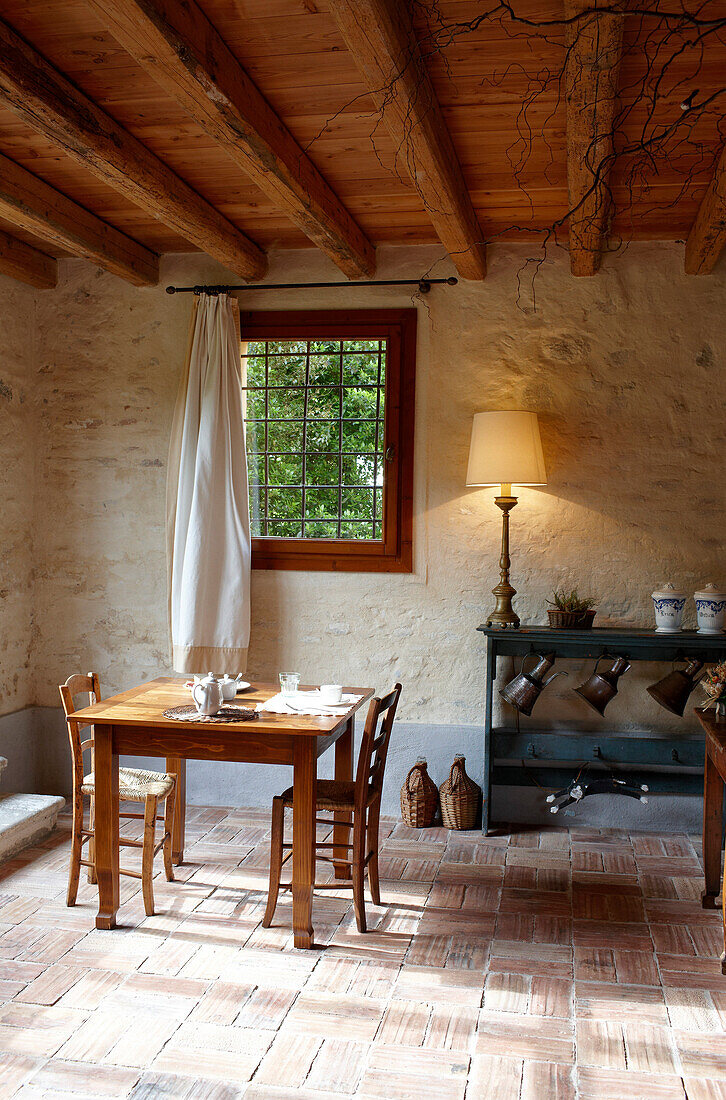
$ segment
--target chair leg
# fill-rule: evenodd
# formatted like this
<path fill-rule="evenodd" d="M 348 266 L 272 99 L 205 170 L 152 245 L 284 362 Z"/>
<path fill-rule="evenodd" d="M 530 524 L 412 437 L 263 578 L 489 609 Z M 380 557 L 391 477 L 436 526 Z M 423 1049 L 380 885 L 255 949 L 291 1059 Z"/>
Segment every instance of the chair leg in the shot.
<path fill-rule="evenodd" d="M 144 827 L 142 854 L 142 891 L 146 916 L 154 915 L 153 876 L 153 866 L 155 835 L 155 822 L 157 811 L 157 798 L 148 794 L 145 803 Z"/>
<path fill-rule="evenodd" d="M 163 844 L 163 856 L 165 872 L 167 881 L 174 881 L 172 855 L 173 833 L 174 814 L 176 799 L 176 784 L 167 796 L 165 802 L 165 811 L 164 822 L 165 838 Z"/>
<path fill-rule="evenodd" d="M 278 898 L 281 875 L 283 848 L 284 822 L 284 804 L 281 798 L 274 796 L 272 806 L 269 884 L 267 905 L 262 922 L 263 927 L 270 927 L 272 922 Z"/>
<path fill-rule="evenodd" d="M 365 812 L 355 815 L 353 835 L 353 861 L 352 870 L 354 909 L 357 927 L 360 933 L 365 933 L 367 929 L 365 910 L 364 883 L 365 873 L 365 843 L 366 833 Z"/>
<path fill-rule="evenodd" d="M 379 853 L 379 827 L 380 803 L 376 803 L 370 809 L 368 815 L 367 837 L 368 841 L 367 845 L 368 851 L 371 855 L 368 865 L 368 878 L 370 894 L 373 904 L 377 905 L 381 904 L 380 894 L 378 857 Z"/>
<path fill-rule="evenodd" d="M 724 949 L 721 955 L 720 961 L 722 974 L 726 976 L 726 863 L 725 861 L 722 885 L 722 915 L 723 937 L 723 943 Z"/>
<path fill-rule="evenodd" d="M 95 853 L 95 835 L 89 839 L 88 846 L 88 858 L 92 866 L 88 868 L 87 880 L 89 884 L 97 884 L 96 864 Z M 89 820 L 89 830 L 93 831 L 95 818 L 95 797 L 92 795 L 90 799 Z"/>
<path fill-rule="evenodd" d="M 72 833 L 69 874 L 66 903 L 69 907 L 75 905 L 77 896 L 81 867 L 82 847 L 83 812 L 83 797 L 79 787 L 77 790 L 74 783 L 73 804 Z"/>

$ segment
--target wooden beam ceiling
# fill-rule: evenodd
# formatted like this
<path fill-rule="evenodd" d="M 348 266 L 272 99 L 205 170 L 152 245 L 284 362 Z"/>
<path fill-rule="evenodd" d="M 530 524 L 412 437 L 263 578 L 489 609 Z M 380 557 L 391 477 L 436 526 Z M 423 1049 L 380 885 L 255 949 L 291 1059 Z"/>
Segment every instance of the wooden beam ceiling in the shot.
<path fill-rule="evenodd" d="M 371 243 L 266 100 L 194 0 L 179 3 L 175 0 L 88 0 L 115 38 L 225 151 L 262 191 L 351 279 L 370 277 L 375 273 L 375 253 Z"/>
<path fill-rule="evenodd" d="M 685 273 L 690 274 L 707 274 L 713 270 L 726 243 L 726 146 L 724 146 L 709 186 L 701 202 L 695 220 L 687 238 L 685 253 Z"/>
<path fill-rule="evenodd" d="M 5 233 L 0 230 L 0 272 L 39 289 L 48 289 L 54 287 L 57 281 L 57 264 L 56 260 L 26 243 Z"/>
<path fill-rule="evenodd" d="M 92 261 L 136 285 L 155 285 L 158 281 L 159 260 L 157 255 L 118 231 L 8 158 L 0 154 L 0 216 L 50 244 Z"/>
<path fill-rule="evenodd" d="M 335 19 L 355 63 L 378 107 L 395 143 L 400 159 L 420 195 L 432 224 L 461 276 L 468 279 L 484 279 L 486 272 L 486 251 L 483 237 L 453 144 L 418 45 L 406 0 L 329 0 L 328 7 Z"/>
<path fill-rule="evenodd" d="M 612 165 L 613 142 L 612 133 L 618 90 L 618 77 L 622 51 L 624 16 L 593 12 L 587 0 L 565 0 L 565 17 L 576 20 L 567 26 L 566 41 L 568 50 L 565 75 L 567 123 L 567 163 L 569 215 L 569 242 L 571 270 L 575 276 L 593 276 L 599 268 L 612 214 L 608 179 Z"/>
<path fill-rule="evenodd" d="M 255 280 L 262 277 L 266 269 L 266 256 L 260 249 L 143 145 L 52 66 L 8 25 L 0 20 L 0 95 L 21 119 L 48 137 L 66 153 L 164 223 L 243 278 Z"/>

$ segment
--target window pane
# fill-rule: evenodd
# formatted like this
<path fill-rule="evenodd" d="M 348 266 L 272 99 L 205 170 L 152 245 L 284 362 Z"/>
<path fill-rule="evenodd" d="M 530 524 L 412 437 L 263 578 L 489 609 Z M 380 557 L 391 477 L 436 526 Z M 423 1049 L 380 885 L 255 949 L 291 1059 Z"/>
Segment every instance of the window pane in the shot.
<path fill-rule="evenodd" d="M 264 386 L 266 381 L 265 374 L 265 360 L 264 356 L 256 356 L 248 355 L 246 366 L 247 376 L 247 386 Z"/>
<path fill-rule="evenodd" d="M 343 364 L 343 384 L 378 384 L 378 351 L 363 354 L 350 354 L 344 355 Z"/>
<path fill-rule="evenodd" d="M 308 410 L 307 414 L 309 419 L 313 418 L 317 419 L 336 418 L 340 417 L 340 387 L 313 387 L 308 388 Z"/>
<path fill-rule="evenodd" d="M 337 522 L 306 522 L 305 529 L 305 538 L 317 538 L 334 539 L 338 537 L 338 527 Z"/>
<path fill-rule="evenodd" d="M 342 484 L 348 486 L 373 486 L 374 482 L 375 463 L 373 455 L 364 455 L 344 454 L 343 459 L 343 475 Z"/>
<path fill-rule="evenodd" d="M 247 419 L 264 419 L 266 414 L 265 407 L 266 397 L 266 393 L 265 389 L 248 390 L 246 391 L 247 401 Z"/>
<path fill-rule="evenodd" d="M 304 398 L 305 392 L 304 388 L 289 388 L 285 390 L 268 390 L 267 396 L 268 406 L 267 416 L 271 419 L 289 419 L 304 416 Z"/>
<path fill-rule="evenodd" d="M 248 475 L 250 486 L 265 483 L 265 454 L 251 453 L 248 451 Z"/>
<path fill-rule="evenodd" d="M 336 488 L 306 489 L 305 519 L 337 518 L 339 506 L 339 490 Z"/>
<path fill-rule="evenodd" d="M 271 521 L 268 523 L 267 536 L 272 537 L 298 538 L 302 537 L 302 527 L 300 522 Z"/>
<path fill-rule="evenodd" d="M 340 445 L 340 426 L 338 421 L 330 422 L 310 421 L 307 426 L 307 447 L 308 451 L 327 452 L 333 452 L 338 450 Z"/>
<path fill-rule="evenodd" d="M 271 487 L 268 491 L 268 518 L 276 520 L 290 520 L 302 518 L 302 493 L 301 489 Z"/>
<path fill-rule="evenodd" d="M 339 485 L 339 454 L 321 454 L 307 453 L 306 458 L 306 485 Z"/>
<path fill-rule="evenodd" d="M 357 452 L 374 452 L 376 443 L 376 421 L 344 421 L 343 426 L 343 450 Z"/>
<path fill-rule="evenodd" d="M 341 348 L 341 341 L 333 339 L 324 339 L 322 340 L 311 340 L 309 346 L 310 355 L 323 354 L 339 353 Z"/>
<path fill-rule="evenodd" d="M 366 488 L 348 488 L 343 490 L 342 499 L 342 514 L 345 519 L 373 519 L 374 490 Z"/>
<path fill-rule="evenodd" d="M 272 452 L 293 452 L 298 454 L 302 452 L 303 431 L 303 425 L 302 421 L 269 423 L 267 428 L 268 436 L 268 449 Z M 263 442 L 260 446 L 264 445 L 264 437 L 262 437 Z"/>
<path fill-rule="evenodd" d="M 306 376 L 306 361 L 304 356 L 272 356 L 268 361 L 268 374 L 267 385 L 272 386 L 301 386 L 305 384 Z"/>
<path fill-rule="evenodd" d="M 311 355 L 309 361 L 309 385 L 340 385 L 340 355 Z"/>
<path fill-rule="evenodd" d="M 378 386 L 367 388 L 361 388 L 345 387 L 342 392 L 343 414 L 344 418 L 376 418 L 378 414 Z"/>
<path fill-rule="evenodd" d="M 300 486 L 302 479 L 302 457 L 298 455 L 270 455 L 268 460 L 269 484 L 273 486 Z"/>

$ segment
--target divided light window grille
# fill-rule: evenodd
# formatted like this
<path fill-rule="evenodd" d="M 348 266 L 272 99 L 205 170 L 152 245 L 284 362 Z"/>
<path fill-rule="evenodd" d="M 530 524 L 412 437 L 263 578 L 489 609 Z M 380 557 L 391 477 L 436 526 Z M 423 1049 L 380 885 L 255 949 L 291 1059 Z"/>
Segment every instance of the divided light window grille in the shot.
<path fill-rule="evenodd" d="M 383 540 L 387 339 L 365 337 L 358 339 L 249 339 L 246 350 L 246 428 L 252 533 L 255 537 L 379 541 Z"/>

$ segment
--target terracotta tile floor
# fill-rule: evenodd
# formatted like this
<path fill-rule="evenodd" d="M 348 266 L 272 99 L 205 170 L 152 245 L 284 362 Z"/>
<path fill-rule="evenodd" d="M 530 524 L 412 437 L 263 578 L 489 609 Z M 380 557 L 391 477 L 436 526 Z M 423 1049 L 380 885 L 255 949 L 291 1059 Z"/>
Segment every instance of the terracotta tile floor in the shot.
<path fill-rule="evenodd" d="M 75 1096 L 231 1100 L 348 1100 L 352 1097 L 409 1100 L 726 1100 L 726 978 L 720 974 L 720 914 L 701 910 L 698 840 L 684 836 L 631 835 L 593 829 L 537 830 L 518 827 L 508 837 L 412 830 L 388 821 L 381 868 L 386 907 L 369 907 L 371 934 L 357 935 L 347 892 L 325 892 L 315 900 L 316 950 L 298 953 L 291 948 L 289 895 L 283 894 L 272 930 L 259 926 L 266 893 L 268 814 L 260 811 L 193 808 L 189 810 L 186 861 L 173 885 L 156 877 L 157 916 L 145 919 L 136 881 L 122 878 L 121 928 L 110 933 L 94 930 L 95 888 L 83 882 L 76 908 L 65 908 L 68 820 L 53 838 L 0 868 L 0 1097 L 36 1100 Z"/>

